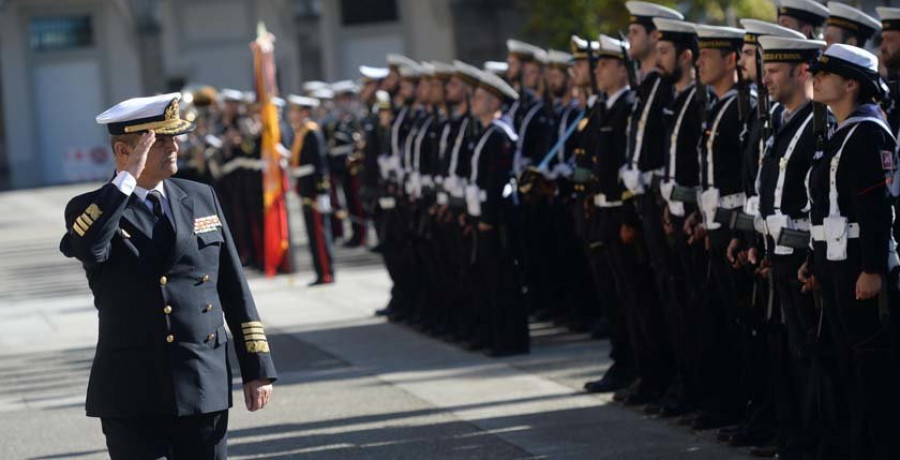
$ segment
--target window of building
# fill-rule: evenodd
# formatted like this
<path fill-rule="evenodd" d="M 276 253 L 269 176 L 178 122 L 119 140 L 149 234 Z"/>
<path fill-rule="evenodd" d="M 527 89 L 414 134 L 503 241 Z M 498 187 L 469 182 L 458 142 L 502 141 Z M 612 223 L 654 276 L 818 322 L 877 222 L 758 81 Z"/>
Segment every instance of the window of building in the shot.
<path fill-rule="evenodd" d="M 376 23 L 391 22 L 395 22 L 399 19 L 396 0 L 341 0 L 342 23 L 346 26 L 361 25 Z"/>
<path fill-rule="evenodd" d="M 42 16 L 32 18 L 30 24 L 30 46 L 33 51 L 39 52 L 64 50 L 88 47 L 93 46 L 93 31 L 91 17 L 87 15 L 79 15 L 77 16 Z"/>

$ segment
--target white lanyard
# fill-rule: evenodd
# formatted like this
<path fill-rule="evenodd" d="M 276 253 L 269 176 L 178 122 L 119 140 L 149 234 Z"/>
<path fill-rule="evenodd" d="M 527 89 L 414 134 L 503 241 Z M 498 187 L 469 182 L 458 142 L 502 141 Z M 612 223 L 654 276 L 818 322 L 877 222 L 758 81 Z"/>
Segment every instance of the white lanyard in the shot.
<path fill-rule="evenodd" d="M 420 171 L 421 150 L 421 146 L 424 139 L 428 132 L 428 128 L 432 123 L 434 119 L 433 117 L 429 117 L 425 124 L 420 128 L 420 131 L 416 137 L 415 142 L 414 163 L 414 167 L 415 171 Z"/>
<path fill-rule="evenodd" d="M 514 164 L 518 168 L 521 163 L 521 159 L 523 152 L 523 147 L 526 133 L 531 121 L 538 111 L 543 107 L 543 103 L 537 103 L 528 112 L 523 120 L 519 130 L 521 133 L 518 140 L 517 145 Z M 517 171 L 514 173 L 518 176 L 522 171 Z"/>
<path fill-rule="evenodd" d="M 829 195 L 829 217 L 840 217 L 840 212 L 838 202 L 838 191 L 836 186 L 837 174 L 838 169 L 843 150 L 847 143 L 861 122 L 869 121 L 874 123 L 886 131 L 892 137 L 893 135 L 889 127 L 880 118 L 874 117 L 853 117 L 846 120 L 838 126 L 836 132 L 852 123 L 853 126 L 845 138 L 840 148 L 830 162 Z"/>
<path fill-rule="evenodd" d="M 464 118 L 460 126 L 459 131 L 455 139 L 454 145 L 451 154 L 450 167 L 448 173 L 451 176 L 455 176 L 457 167 L 458 161 L 459 152 L 461 148 L 469 119 L 468 118 Z"/>
<path fill-rule="evenodd" d="M 471 171 L 469 183 L 473 185 L 477 183 L 478 175 L 478 165 L 480 156 L 483 148 L 492 133 L 497 129 L 495 125 L 492 124 L 485 132 L 479 141 L 474 150 L 471 162 Z"/>
<path fill-rule="evenodd" d="M 787 167 L 794 151 L 807 126 L 813 118 L 813 114 L 811 112 L 794 134 L 783 157 L 779 161 L 779 170 L 778 177 L 774 194 L 774 209 L 776 214 L 781 214 L 781 207 L 783 195 L 783 189 L 786 176 Z"/>
<path fill-rule="evenodd" d="M 729 107 L 736 99 L 736 94 L 732 94 L 723 104 L 715 119 L 706 143 L 707 153 L 707 184 L 708 188 L 714 188 L 714 159 L 713 148 L 718 132 L 717 133 L 719 125 Z"/>
<path fill-rule="evenodd" d="M 638 169 L 638 165 L 642 151 L 642 147 L 645 129 L 651 106 L 654 102 L 655 96 L 662 80 L 662 78 L 657 78 L 649 96 L 645 103 L 638 125 L 635 142 L 635 150 L 631 160 L 631 169 Z M 630 119 L 629 121 L 629 134 L 630 132 Z"/>
<path fill-rule="evenodd" d="M 444 127 L 442 133 L 439 143 L 439 148 L 438 155 L 441 160 L 445 157 L 445 153 L 448 145 L 448 140 L 450 132 L 451 124 L 449 120 Z"/>
<path fill-rule="evenodd" d="M 399 135 L 399 129 L 404 119 L 407 112 L 407 107 L 403 107 L 397 115 L 397 119 L 394 123 L 392 127 L 392 152 L 394 156 L 399 158 L 400 154 Z"/>
<path fill-rule="evenodd" d="M 676 170 L 676 165 L 677 143 L 684 117 L 693 100 L 695 94 L 697 90 L 697 86 L 694 86 L 686 97 L 686 101 L 677 118 L 673 132 L 670 138 L 669 161 L 669 171 L 668 180 L 675 180 Z"/>

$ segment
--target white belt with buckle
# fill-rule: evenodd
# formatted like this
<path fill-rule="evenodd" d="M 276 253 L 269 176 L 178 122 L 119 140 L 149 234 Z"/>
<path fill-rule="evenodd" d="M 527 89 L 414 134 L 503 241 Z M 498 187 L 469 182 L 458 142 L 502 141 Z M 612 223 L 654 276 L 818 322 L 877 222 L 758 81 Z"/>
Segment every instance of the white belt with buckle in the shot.
<path fill-rule="evenodd" d="M 593 198 L 594 203 L 595 207 L 600 208 L 609 208 L 618 207 L 623 205 L 623 201 L 607 201 L 605 194 L 596 194 Z"/>
<path fill-rule="evenodd" d="M 811 236 L 814 241 L 824 241 L 826 240 L 824 228 L 824 225 L 814 225 L 810 227 Z M 860 228 L 858 223 L 849 223 L 847 237 L 851 239 L 859 238 L 860 234 Z"/>

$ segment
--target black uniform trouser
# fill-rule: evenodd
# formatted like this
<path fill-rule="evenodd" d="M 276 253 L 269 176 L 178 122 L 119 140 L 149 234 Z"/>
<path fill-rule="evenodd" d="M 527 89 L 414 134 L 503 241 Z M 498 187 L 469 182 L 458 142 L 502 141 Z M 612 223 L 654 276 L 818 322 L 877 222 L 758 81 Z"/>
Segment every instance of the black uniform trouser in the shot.
<path fill-rule="evenodd" d="M 747 334 L 742 325 L 748 308 L 745 302 L 746 293 L 752 290 L 752 281 L 745 270 L 735 270 L 727 259 L 727 248 L 732 237 L 732 231 L 726 228 L 708 231 L 709 245 L 709 293 L 714 294 L 716 299 L 708 298 L 704 303 L 703 336 L 707 338 L 705 345 L 704 376 L 710 383 L 708 397 L 703 403 L 704 409 L 712 415 L 730 419 L 740 417 L 746 404 L 746 388 L 741 379 L 741 373 L 747 353 Z"/>
<path fill-rule="evenodd" d="M 701 331 L 704 284 L 708 268 L 708 258 L 702 244 L 688 245 L 688 238 L 683 229 L 685 217 L 670 214 L 669 220 L 673 227 L 673 232 L 668 239 L 676 262 L 669 278 L 671 291 L 682 300 L 673 304 L 667 319 L 667 324 L 672 342 L 677 375 L 681 378 L 678 393 L 669 395 L 685 402 L 696 403 L 706 393 L 705 387 L 709 384 L 703 378 L 701 370 L 704 360 Z"/>
<path fill-rule="evenodd" d="M 101 424 L 111 460 L 153 459 L 180 460 L 218 460 L 227 458 L 227 436 L 228 410 L 220 412 L 195 416 L 180 417 L 170 416 L 152 416 L 136 418 L 101 418 Z"/>
<path fill-rule="evenodd" d="M 795 249 L 793 254 L 786 255 L 768 254 L 771 265 L 771 278 L 778 301 L 777 311 L 773 312 L 773 323 L 770 327 L 772 370 L 772 376 L 779 445 L 789 458 L 794 458 L 812 450 L 815 444 L 811 423 L 809 391 L 811 341 L 814 337 L 817 324 L 812 293 L 802 293 L 802 286 L 797 277 L 797 272 L 805 260 L 805 251 Z"/>
<path fill-rule="evenodd" d="M 391 290 L 391 296 L 390 307 L 398 317 L 408 317 L 411 313 L 413 301 L 410 291 L 409 275 L 412 270 L 411 251 L 408 236 L 406 230 L 406 215 L 408 211 L 407 206 L 402 197 L 398 195 L 395 208 L 384 210 L 383 220 L 383 229 L 385 236 L 383 248 L 383 254 L 386 266 L 393 283 Z"/>
<path fill-rule="evenodd" d="M 324 215 L 316 210 L 314 206 L 305 203 L 302 208 L 304 221 L 308 237 L 308 243 L 317 277 L 317 280 L 328 280 L 334 278 L 330 224 L 329 219 Z"/>
<path fill-rule="evenodd" d="M 576 214 L 580 205 L 576 203 L 559 201 L 551 205 L 550 214 L 553 225 L 553 237 L 556 242 L 549 262 L 552 278 L 552 297 L 555 301 L 569 306 L 569 313 L 576 324 L 588 326 L 602 318 L 605 313 L 593 281 L 582 232 L 578 230 L 578 218 Z"/>
<path fill-rule="evenodd" d="M 900 457 L 898 445 L 898 390 L 893 379 L 891 348 L 892 344 L 891 328 L 880 320 L 879 297 L 857 301 L 855 294 L 856 285 L 860 272 L 858 240 L 850 240 L 847 259 L 843 261 L 826 261 L 824 243 L 815 243 L 814 272 L 820 283 L 825 323 L 822 334 L 833 357 L 830 379 L 834 390 L 832 408 L 825 407 L 820 447 L 821 458 L 866 459 L 895 459 Z"/>
<path fill-rule="evenodd" d="M 586 209 L 581 206 L 580 213 L 576 209 L 576 217 L 584 219 L 586 249 L 597 289 L 604 302 L 604 309 L 610 326 L 610 357 L 613 362 L 614 378 L 629 381 L 634 377 L 636 370 L 636 361 L 632 337 L 631 312 L 634 308 L 635 294 L 629 280 L 640 274 L 640 266 L 632 247 L 625 246 L 620 239 L 620 230 L 623 220 L 623 207 Z"/>
<path fill-rule="evenodd" d="M 509 251 L 508 236 L 505 226 L 497 226 L 489 231 L 478 231 L 476 239 L 476 270 L 479 282 L 478 293 L 480 298 L 478 314 L 480 333 L 480 343 L 494 353 L 520 353 L 529 351 L 530 343 L 528 323 L 528 313 L 522 301 L 521 283 L 517 269 Z"/>

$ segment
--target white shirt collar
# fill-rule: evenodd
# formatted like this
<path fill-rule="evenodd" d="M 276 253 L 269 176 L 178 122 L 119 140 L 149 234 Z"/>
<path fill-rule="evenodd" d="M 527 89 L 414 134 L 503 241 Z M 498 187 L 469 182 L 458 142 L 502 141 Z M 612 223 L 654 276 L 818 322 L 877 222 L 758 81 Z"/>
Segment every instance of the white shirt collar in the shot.
<path fill-rule="evenodd" d="M 140 186 L 135 186 L 134 192 L 141 201 L 146 201 L 148 194 L 151 191 Z M 155 190 L 159 191 L 162 197 L 166 199 L 166 194 L 163 182 L 161 181 L 151 190 Z"/>
<path fill-rule="evenodd" d="M 630 86 L 626 85 L 615 93 L 609 96 L 606 100 L 606 106 L 607 110 L 612 108 L 612 107 L 620 96 L 630 89 Z"/>

